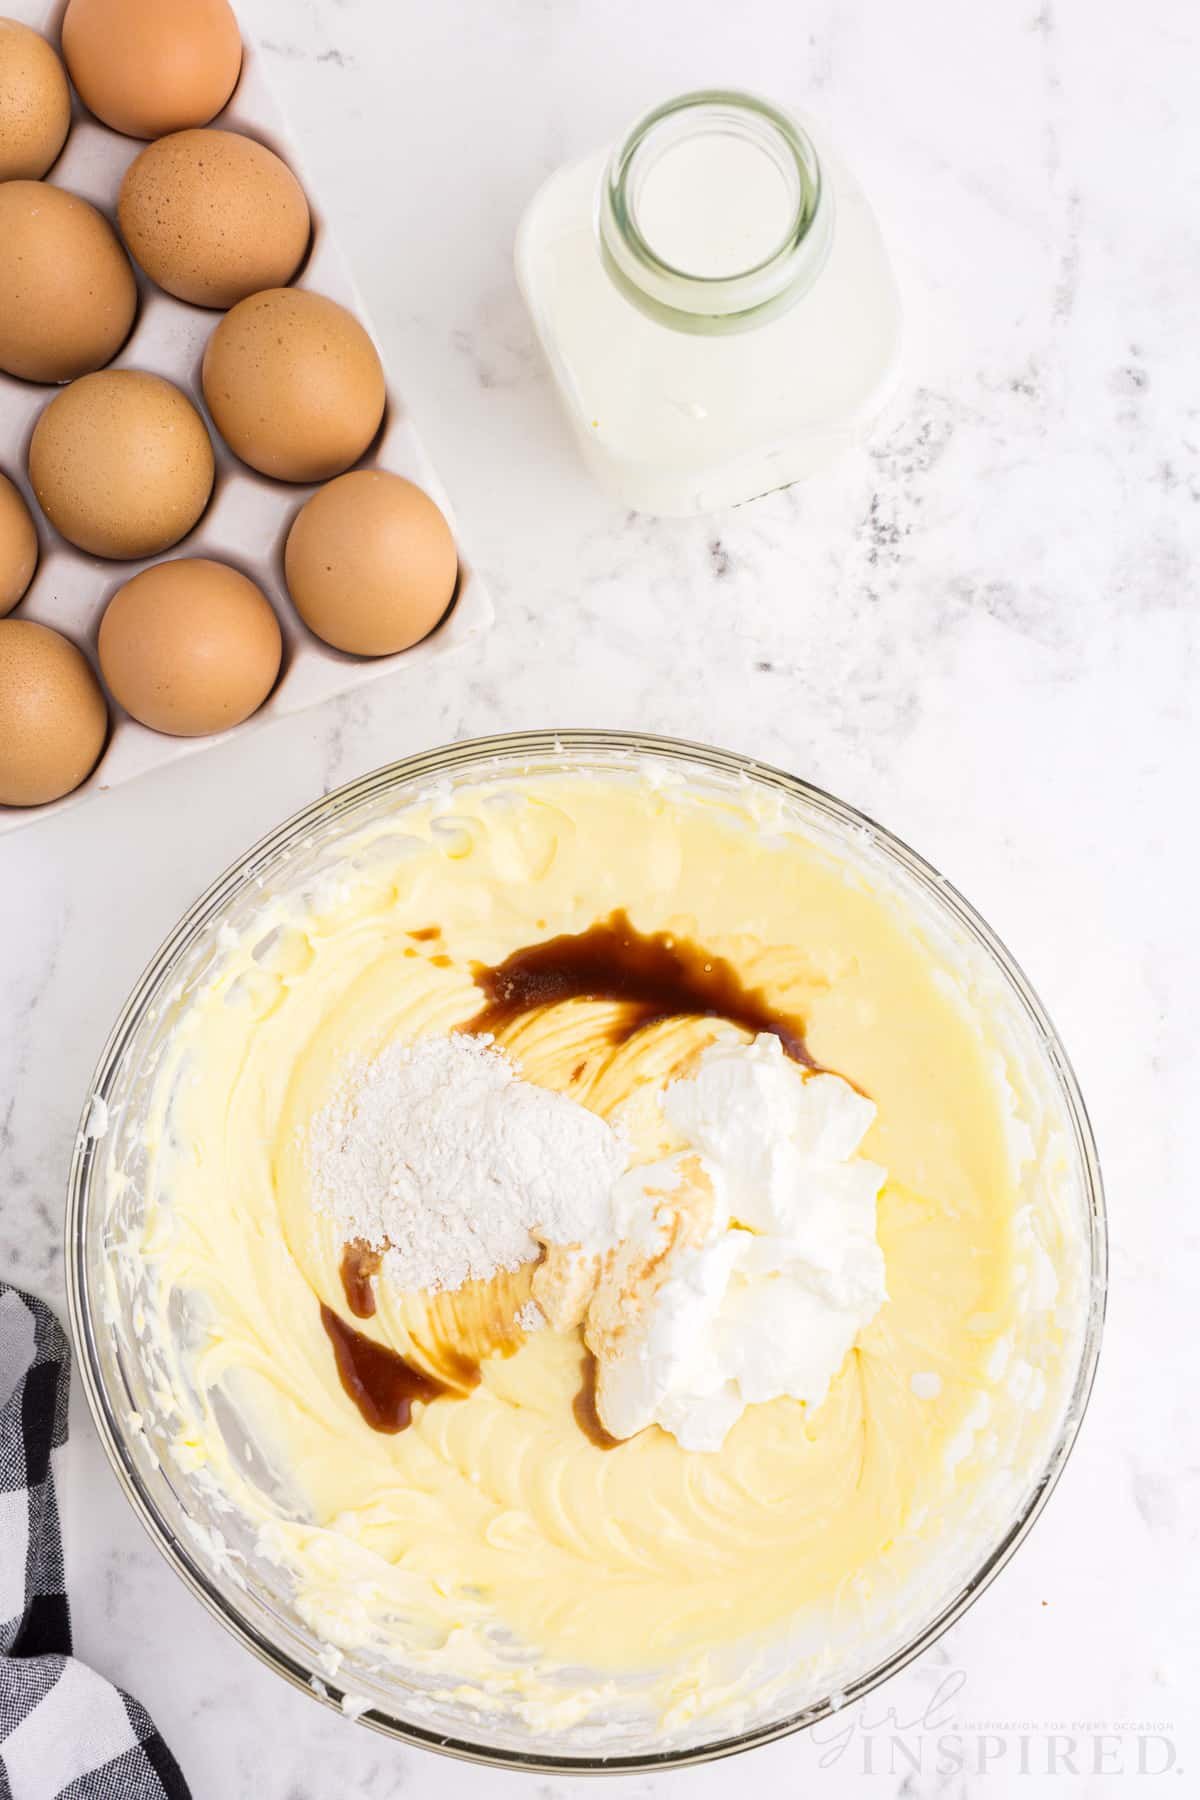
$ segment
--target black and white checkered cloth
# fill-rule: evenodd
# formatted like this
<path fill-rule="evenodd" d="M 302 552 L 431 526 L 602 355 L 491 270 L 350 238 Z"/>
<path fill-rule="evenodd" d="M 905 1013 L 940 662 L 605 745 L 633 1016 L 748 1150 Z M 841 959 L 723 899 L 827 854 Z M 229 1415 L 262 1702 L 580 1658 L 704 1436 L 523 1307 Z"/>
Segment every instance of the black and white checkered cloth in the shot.
<path fill-rule="evenodd" d="M 176 1762 L 141 1705 L 71 1656 L 71 1631 L 51 1458 L 66 1443 L 70 1348 L 60 1325 L 45 1305 L 0 1282 L 0 1800 L 188 1800 L 188 1789 Z"/>

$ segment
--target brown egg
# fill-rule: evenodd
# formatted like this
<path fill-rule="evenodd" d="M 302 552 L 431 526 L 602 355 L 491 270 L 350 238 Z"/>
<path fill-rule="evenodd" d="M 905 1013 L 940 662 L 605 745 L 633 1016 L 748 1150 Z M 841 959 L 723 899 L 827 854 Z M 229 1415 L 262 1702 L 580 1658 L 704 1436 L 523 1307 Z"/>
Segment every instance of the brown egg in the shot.
<path fill-rule="evenodd" d="M 0 181 L 44 176 L 61 151 L 70 125 L 70 94 L 63 67 L 53 48 L 39 33 L 16 21 L 0 17 Z"/>
<path fill-rule="evenodd" d="M 99 631 L 99 656 L 103 675 L 112 694 L 133 717 L 154 730 L 182 737 L 223 731 L 243 721 L 262 704 L 276 681 L 283 646 L 279 625 L 271 606 L 256 585 L 230 566 L 206 559 L 182 559 L 156 565 L 136 575 L 115 593 L 104 614 Z"/>
<path fill-rule="evenodd" d="M 215 130 L 187 130 L 162 138 L 140 153 L 125 175 L 119 195 L 118 220 L 127 246 L 151 279 L 168 292 L 195 305 L 225 309 L 255 292 L 289 283 L 303 258 L 309 238 L 310 216 L 303 190 L 285 163 L 262 145 L 238 133 Z"/>
<path fill-rule="evenodd" d="M 51 401 L 39 416 L 29 448 L 29 475 L 36 496 L 54 527 L 70 542 L 93 555 L 130 560 L 155 554 L 180 540 L 202 514 L 211 492 L 215 466 L 211 444 L 199 412 L 177 387 L 156 375 L 135 371 L 107 371 L 80 378 Z"/>
<path fill-rule="evenodd" d="M 0 618 L 14 608 L 27 590 L 37 564 L 38 542 L 31 516 L 21 493 L 4 475 L 0 473 Z"/>
<path fill-rule="evenodd" d="M 206 124 L 228 101 L 238 80 L 243 50 L 236 20 L 227 0 L 70 0 L 62 26 L 62 49 L 71 78 L 88 109 L 104 123 L 129 136 L 151 139 L 176 130 Z"/>
<path fill-rule="evenodd" d="M 98 211 L 81 198 L 44 182 L 19 180 L 0 185 L 0 369 L 30 381 L 58 383 L 99 368 L 117 353 L 130 331 L 136 308 L 136 288 L 130 263 L 111 226 Z"/>
<path fill-rule="evenodd" d="M 0 805 L 29 806 L 47 803 L 73 790 L 88 776 L 101 755 L 107 731 L 107 711 L 101 688 L 86 658 L 67 638 L 43 625 L 23 620 L 0 620 Z"/>
<path fill-rule="evenodd" d="M 321 481 L 351 466 L 371 443 L 382 417 L 386 397 L 382 365 L 369 335 L 349 311 L 327 298 L 303 290 L 276 287 L 243 300 L 214 328 L 202 361 L 204 395 L 216 426 L 236 454 L 253 468 L 278 479 L 297 482 Z"/>
<path fill-rule="evenodd" d="M 339 649 L 365 656 L 386 655 L 409 647 L 430 633 L 449 607 L 456 586 L 458 563 L 453 539 L 443 513 L 423 490 L 398 475 L 378 470 L 353 471 L 326 485 L 301 508 L 288 535 L 285 554 L 286 585 L 299 614 L 318 637 Z"/>

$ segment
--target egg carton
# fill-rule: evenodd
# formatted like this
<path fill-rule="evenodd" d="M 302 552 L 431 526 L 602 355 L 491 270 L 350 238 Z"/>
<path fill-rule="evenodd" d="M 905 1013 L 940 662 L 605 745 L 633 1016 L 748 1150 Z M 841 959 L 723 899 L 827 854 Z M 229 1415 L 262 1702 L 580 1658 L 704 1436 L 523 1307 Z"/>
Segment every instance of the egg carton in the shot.
<path fill-rule="evenodd" d="M 60 388 L 24 382 L 0 373 L 0 468 L 25 495 L 38 530 L 40 559 L 31 587 L 11 617 L 40 622 L 65 634 L 98 666 L 96 643 L 100 620 L 110 596 L 139 570 L 178 556 L 207 556 L 235 566 L 262 587 L 279 619 L 284 644 L 280 676 L 264 706 L 232 731 L 245 734 L 261 723 L 305 709 L 405 666 L 413 675 L 486 633 L 495 617 L 490 597 L 464 550 L 451 507 L 386 367 L 388 399 L 379 434 L 356 467 L 378 467 L 409 478 L 428 492 L 445 512 L 459 548 L 460 574 L 453 606 L 434 632 L 419 644 L 395 655 L 363 660 L 329 647 L 307 630 L 287 598 L 282 551 L 291 521 L 318 486 L 273 482 L 240 463 L 222 441 L 204 404 L 200 375 L 202 353 L 222 313 L 189 305 L 156 289 L 134 264 L 139 300 L 134 329 L 109 368 L 146 370 L 168 378 L 189 395 L 208 426 L 217 466 L 213 493 L 205 512 L 189 534 L 169 550 L 142 561 L 116 562 L 87 556 L 58 535 L 34 501 L 27 473 L 27 448 L 37 416 Z M 304 186 L 312 218 L 311 247 L 293 284 L 339 301 L 371 330 L 359 294 L 280 115 L 254 41 L 243 29 L 244 56 L 241 76 L 230 102 L 211 124 L 253 137 L 278 154 Z M 0 833 L 52 815 L 85 796 L 100 793 L 233 735 L 175 738 L 141 727 L 109 696 L 110 736 L 101 760 L 85 783 L 60 800 L 35 808 L 0 807 Z M 46 179 L 92 202 L 115 226 L 117 193 L 127 167 L 145 146 L 108 129 L 86 112 L 75 97 L 69 139 Z M 43 32 L 57 48 L 64 0 L 3 0 L 7 14 Z"/>

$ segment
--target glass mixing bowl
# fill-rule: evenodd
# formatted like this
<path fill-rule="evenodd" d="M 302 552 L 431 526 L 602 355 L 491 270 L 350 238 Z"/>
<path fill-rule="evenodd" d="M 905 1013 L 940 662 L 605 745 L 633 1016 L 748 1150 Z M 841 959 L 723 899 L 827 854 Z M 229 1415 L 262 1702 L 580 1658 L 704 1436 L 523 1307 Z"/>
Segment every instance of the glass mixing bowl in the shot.
<path fill-rule="evenodd" d="M 66 1222 L 70 1316 L 82 1379 L 101 1440 L 128 1498 L 171 1566 L 235 1637 L 292 1683 L 390 1735 L 465 1759 L 552 1771 L 627 1771 L 713 1759 L 811 1725 L 901 1669 L 958 1618 L 1005 1564 L 1048 1498 L 1076 1436 L 1094 1377 L 1106 1296 L 1106 1235 L 1101 1177 L 1091 1128 L 1066 1054 L 1036 994 L 1002 944 L 949 883 L 903 844 L 850 807 L 788 774 L 712 748 L 636 734 L 566 731 L 529 733 L 458 744 L 395 763 L 318 800 L 261 840 L 195 903 L 155 955 L 114 1025 L 87 1099 L 71 1171 Z M 668 1736 L 621 1727 L 580 1739 L 537 1732 L 515 1720 L 443 1705 L 397 1675 L 346 1659 L 332 1678 L 328 1654 L 291 1607 L 282 1576 L 258 1565 L 253 1547 L 171 1456 L 157 1454 L 148 1424 L 153 1380 L 129 1306 L 106 1280 L 116 1232 L 136 1218 L 142 1150 L 138 1134 L 154 1064 L 195 982 L 217 953 L 219 933 L 244 926 L 273 891 L 292 886 L 331 862 L 348 833 L 396 809 L 432 784 L 569 769 L 609 776 L 646 763 L 700 791 L 767 790 L 805 832 L 883 875 L 931 937 L 971 963 L 987 986 L 988 1017 L 1036 1074 L 1062 1150 L 1081 1263 L 1077 1325 L 1061 1390 L 1016 1501 L 987 1541 L 940 1587 L 930 1582 L 919 1621 L 900 1640 L 868 1644 L 835 1688 L 723 1733 L 699 1721 Z"/>

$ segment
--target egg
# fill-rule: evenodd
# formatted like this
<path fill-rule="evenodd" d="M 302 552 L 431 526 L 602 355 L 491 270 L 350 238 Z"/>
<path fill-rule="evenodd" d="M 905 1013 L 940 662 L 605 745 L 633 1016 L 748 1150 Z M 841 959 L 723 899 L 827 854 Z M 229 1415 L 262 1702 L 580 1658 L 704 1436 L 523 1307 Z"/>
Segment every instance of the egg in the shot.
<path fill-rule="evenodd" d="M 70 125 L 70 94 L 62 64 L 52 47 L 39 33 L 16 21 L 0 18 L 0 181 L 43 176 L 62 150 Z"/>
<path fill-rule="evenodd" d="M 241 35 L 228 0 L 70 0 L 62 25 L 62 48 L 70 75 L 85 105 L 101 121 L 127 136 L 150 139 L 185 128 L 206 124 L 224 107 L 238 81 L 242 57 Z"/>
<path fill-rule="evenodd" d="M 218 430 L 238 457 L 262 473 L 285 481 L 314 482 L 336 475 L 358 460 L 374 438 L 382 417 L 386 397 L 382 364 L 367 332 L 348 310 L 323 296 L 299 289 L 276 287 L 239 302 L 215 328 L 205 349 L 202 378 L 205 398 Z"/>
<path fill-rule="evenodd" d="M 453 601 L 459 561 L 449 526 L 436 504 L 422 489 L 398 475 L 376 469 L 349 472 L 325 486 L 301 508 L 289 532 L 284 553 L 287 588 L 300 616 L 316 635 L 338 649 L 365 656 L 386 655 L 409 647 L 432 631 Z"/>
<path fill-rule="evenodd" d="M 125 244 L 152 280 L 170 294 L 196 305 L 225 309 L 259 290 L 288 284 L 298 267 L 309 243 L 310 216 L 303 190 L 286 164 L 263 145 L 238 133 L 212 129 L 181 131 L 162 138 L 140 153 L 127 171 L 120 190 L 118 217 Z"/>
<path fill-rule="evenodd" d="M 198 558 L 160 563 L 136 575 L 116 592 L 102 616 L 98 646 L 102 673 L 112 695 L 136 720 L 157 731 L 181 737 L 223 731 L 243 721 L 262 704 L 276 681 L 283 643 L 277 618 L 261 590 L 240 572 L 221 562 Z"/>
<path fill-rule="evenodd" d="M 42 181 L 20 180 L 0 183 L 0 369 L 29 381 L 58 383 L 94 370 L 111 360 L 128 336 L 136 312 L 137 294 L 130 262 L 109 223 L 95 208 L 77 196 Z"/>
<path fill-rule="evenodd" d="M 37 498 L 51 522 L 68 541 L 96 556 L 131 560 L 152 555 L 179 541 L 198 519 L 208 501 L 214 477 L 213 449 L 200 414 L 178 387 L 154 374 L 121 370 L 88 375 L 70 385 L 44 408 L 34 429 L 29 450 L 29 476 Z"/>
<path fill-rule="evenodd" d="M 0 473 L 0 618 L 10 612 L 22 598 L 32 578 L 38 558 L 38 541 L 30 513 L 21 494 L 8 478 Z"/>
<path fill-rule="evenodd" d="M 30 620 L 0 620 L 0 805 L 25 807 L 47 803 L 73 790 L 91 773 L 103 750 L 107 729 L 107 710 L 99 683 L 83 653 L 60 633 Z"/>

